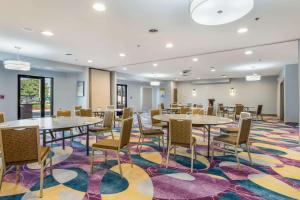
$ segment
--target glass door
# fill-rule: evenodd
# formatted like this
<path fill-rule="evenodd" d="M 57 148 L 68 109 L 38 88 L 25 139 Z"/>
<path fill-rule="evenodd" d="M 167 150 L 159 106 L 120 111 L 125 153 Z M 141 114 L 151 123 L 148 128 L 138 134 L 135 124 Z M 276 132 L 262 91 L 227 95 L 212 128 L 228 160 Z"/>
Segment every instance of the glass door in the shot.
<path fill-rule="evenodd" d="M 119 84 L 117 84 L 117 108 L 122 109 L 127 107 L 127 85 Z"/>
<path fill-rule="evenodd" d="M 49 116 L 53 115 L 53 78 L 49 78 L 33 76 L 23 75 L 19 75 L 18 78 L 18 118 L 20 119 L 35 118 Z"/>

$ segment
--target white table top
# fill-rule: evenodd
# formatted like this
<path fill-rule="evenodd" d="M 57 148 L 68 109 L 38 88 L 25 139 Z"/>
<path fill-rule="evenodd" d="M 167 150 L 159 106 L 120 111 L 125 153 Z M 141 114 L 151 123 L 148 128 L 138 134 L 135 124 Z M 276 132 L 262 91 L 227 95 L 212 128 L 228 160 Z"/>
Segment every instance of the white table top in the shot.
<path fill-rule="evenodd" d="M 61 129 L 72 128 L 90 125 L 96 124 L 101 122 L 103 120 L 102 119 L 95 117 L 84 117 L 75 116 L 71 117 L 58 117 L 54 118 L 50 117 L 42 118 L 27 119 L 11 121 L 5 122 L 0 124 L 0 128 L 18 127 L 23 126 L 34 126 L 38 125 L 41 131 L 42 130 L 52 130 Z"/>
<path fill-rule="evenodd" d="M 124 110 L 122 109 L 97 109 L 92 111 L 94 112 L 92 113 L 99 113 L 109 111 L 120 112 Z"/>
<path fill-rule="evenodd" d="M 216 125 L 232 123 L 234 121 L 231 119 L 222 117 L 203 115 L 196 115 L 178 114 L 164 114 L 160 115 L 157 115 L 153 117 L 154 119 L 159 120 L 165 122 L 169 122 L 169 119 L 188 119 L 192 120 L 192 124 L 195 125 Z"/>

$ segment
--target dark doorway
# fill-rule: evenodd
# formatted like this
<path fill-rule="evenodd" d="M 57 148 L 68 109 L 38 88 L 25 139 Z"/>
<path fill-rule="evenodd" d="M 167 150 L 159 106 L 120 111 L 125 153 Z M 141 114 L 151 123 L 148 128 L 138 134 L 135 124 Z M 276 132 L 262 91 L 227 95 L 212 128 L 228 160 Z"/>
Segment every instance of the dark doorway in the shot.
<path fill-rule="evenodd" d="M 280 85 L 280 120 L 284 120 L 284 81 L 282 81 Z"/>
<path fill-rule="evenodd" d="M 18 75 L 18 119 L 35 118 L 53 116 L 53 78 L 36 76 L 22 75 Z"/>
<path fill-rule="evenodd" d="M 117 84 L 117 108 L 122 109 L 127 107 L 127 85 L 121 84 Z"/>

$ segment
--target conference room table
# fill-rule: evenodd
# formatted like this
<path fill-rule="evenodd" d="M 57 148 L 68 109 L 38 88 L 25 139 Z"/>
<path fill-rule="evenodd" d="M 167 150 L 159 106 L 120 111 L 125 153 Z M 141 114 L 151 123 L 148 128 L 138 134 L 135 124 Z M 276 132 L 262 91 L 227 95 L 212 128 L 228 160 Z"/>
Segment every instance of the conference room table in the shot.
<path fill-rule="evenodd" d="M 43 146 L 46 146 L 46 144 L 58 141 L 63 141 L 63 149 L 65 146 L 65 139 L 69 139 L 81 136 L 86 136 L 86 154 L 89 155 L 89 127 L 102 122 L 102 119 L 95 117 L 85 117 L 73 116 L 71 117 L 53 117 L 55 118 L 50 117 L 40 118 L 24 119 L 12 121 L 8 121 L 0 124 L 0 128 L 18 127 L 35 126 L 39 126 L 40 131 L 42 135 Z M 66 136 L 65 131 L 73 129 L 77 127 L 80 133 L 75 135 L 71 135 Z M 62 137 L 58 138 L 54 137 L 53 132 L 62 132 Z M 51 140 L 47 140 L 47 134 L 50 134 L 52 138 Z"/>
<path fill-rule="evenodd" d="M 253 109 L 253 110 L 257 108 L 253 106 L 244 106 L 244 111 L 247 112 L 248 112 Z M 232 111 L 233 112 L 236 106 L 224 106 L 225 110 L 230 111 Z"/>
<path fill-rule="evenodd" d="M 205 115 L 200 115 L 182 114 L 160 114 L 162 115 L 157 115 L 153 116 L 153 118 L 162 122 L 166 122 L 168 125 L 168 129 L 169 129 L 169 120 L 172 119 L 178 119 L 183 120 L 187 119 L 192 121 L 193 128 L 194 127 L 203 127 L 207 130 L 208 134 L 207 156 L 209 159 L 210 153 L 210 144 L 211 130 L 211 126 L 227 124 L 231 123 L 234 121 L 231 119 L 222 117 Z M 167 140 L 169 143 L 169 130 L 168 131 L 167 136 Z"/>

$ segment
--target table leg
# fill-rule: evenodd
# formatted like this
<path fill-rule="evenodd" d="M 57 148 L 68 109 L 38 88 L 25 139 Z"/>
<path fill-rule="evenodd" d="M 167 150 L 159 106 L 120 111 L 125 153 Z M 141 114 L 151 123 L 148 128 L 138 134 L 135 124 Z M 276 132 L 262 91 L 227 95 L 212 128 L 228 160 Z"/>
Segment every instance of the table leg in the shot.
<path fill-rule="evenodd" d="M 44 133 L 42 133 L 43 135 L 43 146 L 46 146 L 46 130 L 41 131 Z"/>
<path fill-rule="evenodd" d="M 208 133 L 208 143 L 207 154 L 207 158 L 211 157 L 210 156 L 210 126 L 209 124 L 207 129 Z"/>
<path fill-rule="evenodd" d="M 65 131 L 63 131 L 62 134 L 62 147 L 64 151 L 65 149 Z"/>
<path fill-rule="evenodd" d="M 86 126 L 87 133 L 86 136 L 86 153 L 88 157 L 89 155 L 89 126 Z"/>
<path fill-rule="evenodd" d="M 169 122 L 167 122 L 167 146 L 166 144 L 167 147 L 167 151 L 169 148 Z"/>

